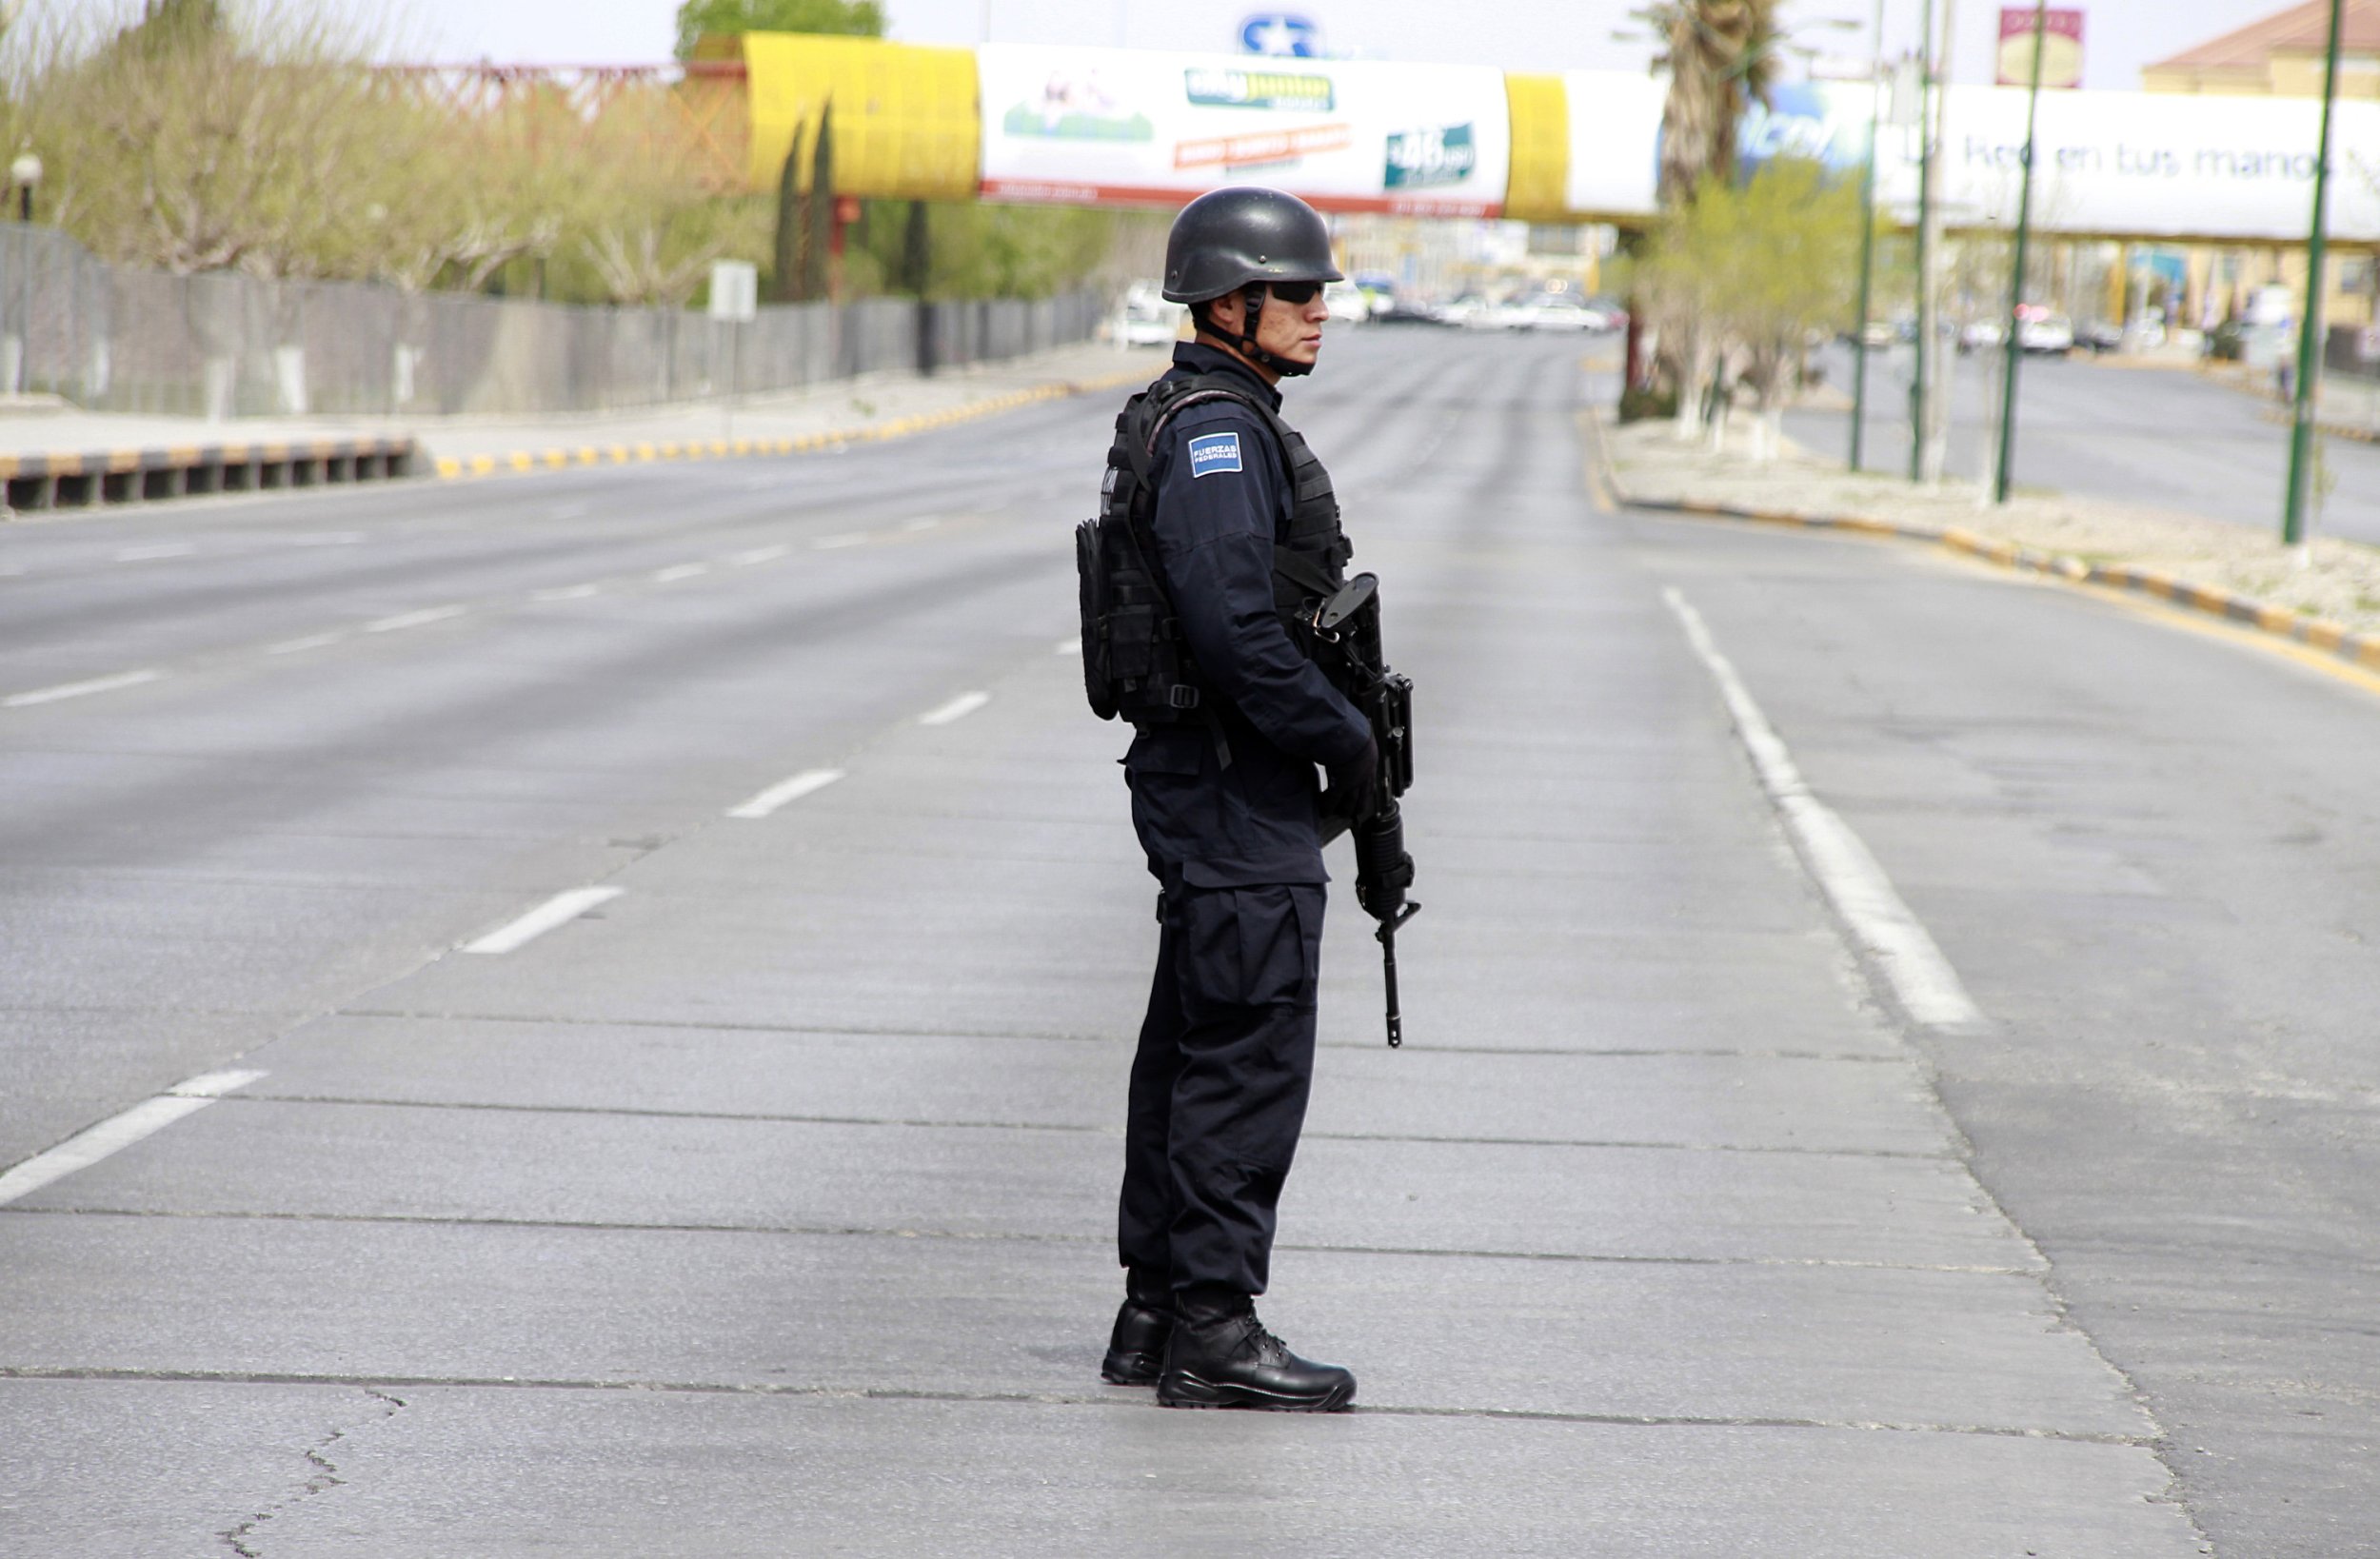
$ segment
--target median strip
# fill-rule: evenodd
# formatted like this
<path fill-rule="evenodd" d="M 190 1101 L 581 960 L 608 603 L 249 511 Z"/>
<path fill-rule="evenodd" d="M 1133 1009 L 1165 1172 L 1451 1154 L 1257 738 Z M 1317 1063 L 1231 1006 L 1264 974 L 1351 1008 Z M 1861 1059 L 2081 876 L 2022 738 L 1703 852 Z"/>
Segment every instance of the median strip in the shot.
<path fill-rule="evenodd" d="M 928 432 L 1037 404 L 1102 392 L 1129 384 L 1144 384 L 1151 374 L 1140 368 L 1091 380 L 1055 382 L 934 411 L 918 413 L 857 426 L 782 437 L 622 443 L 569 447 L 556 446 L 436 459 L 434 473 L 445 480 L 467 480 L 499 475 L 687 460 L 711 460 L 758 456 L 773 457 L 844 450 L 858 444 L 884 442 Z"/>

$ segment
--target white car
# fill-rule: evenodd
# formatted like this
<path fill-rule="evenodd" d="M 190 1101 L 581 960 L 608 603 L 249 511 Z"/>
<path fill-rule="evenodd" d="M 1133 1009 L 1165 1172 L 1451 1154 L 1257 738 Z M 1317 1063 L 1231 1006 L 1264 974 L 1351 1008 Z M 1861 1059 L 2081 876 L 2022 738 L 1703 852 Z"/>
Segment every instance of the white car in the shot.
<path fill-rule="evenodd" d="M 2064 356 L 2072 353 L 2076 344 L 2074 328 L 2071 320 L 2063 315 L 2038 311 L 2022 318 L 2018 331 L 2018 346 L 2021 351 L 2031 354 Z"/>
<path fill-rule="evenodd" d="M 1372 303 L 1361 289 L 1347 282 L 1326 283 L 1323 291 L 1323 301 L 1332 321 L 1348 324 L 1367 323 L 1372 317 Z"/>
<path fill-rule="evenodd" d="M 1998 319 L 1983 319 L 1970 322 L 1960 328 L 1957 340 L 1957 348 L 1963 354 L 1984 349 L 1995 349 L 2005 345 L 2006 335 L 2005 326 Z"/>
<path fill-rule="evenodd" d="M 1537 300 L 1533 308 L 1532 327 L 1539 330 L 1592 331 L 1606 328 L 1608 321 L 1602 315 L 1575 296 L 1558 294 Z"/>
<path fill-rule="evenodd" d="M 1156 284 L 1137 281 L 1127 289 L 1122 311 L 1115 328 L 1118 344 L 1129 347 L 1170 345 L 1180 338 L 1188 310 L 1182 306 L 1165 301 Z"/>

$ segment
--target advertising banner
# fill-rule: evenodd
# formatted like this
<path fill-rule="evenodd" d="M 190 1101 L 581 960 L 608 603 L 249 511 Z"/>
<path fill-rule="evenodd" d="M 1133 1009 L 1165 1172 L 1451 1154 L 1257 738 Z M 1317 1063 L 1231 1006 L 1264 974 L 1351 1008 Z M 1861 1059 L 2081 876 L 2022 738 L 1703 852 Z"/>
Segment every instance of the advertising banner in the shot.
<path fill-rule="evenodd" d="M 2310 225 L 2321 105 L 2313 100 L 2080 91 L 2045 95 L 2040 105 L 2034 223 L 2043 231 L 2105 237 L 2303 242 Z M 1664 83 L 1624 72 L 1566 73 L 1570 145 L 1565 199 L 1573 213 L 1627 222 L 1655 212 Z M 1951 227 L 2013 226 L 2021 185 L 2028 92 L 2019 89 L 1951 88 L 1945 110 L 1943 206 Z M 1781 153 L 1816 158 L 1846 177 L 1857 177 L 1874 108 L 1874 89 L 1862 83 L 1820 83 L 1785 86 L 1743 122 L 1738 154 L 1746 171 Z M 2347 243 L 2380 241 L 2380 104 L 2342 102 L 2335 132 L 2330 230 Z M 1916 135 L 1886 125 L 1878 149 L 1878 200 L 1899 220 L 1913 220 L 1918 186 Z"/>
<path fill-rule="evenodd" d="M 992 200 L 1178 206 L 1209 189 L 1236 184 L 1264 184 L 1290 190 L 1324 209 L 1485 218 L 1500 213 L 1509 176 L 1510 130 L 1503 74 L 1495 69 L 994 45 L 979 49 L 982 158 L 982 195 Z"/>
<path fill-rule="evenodd" d="M 2045 231 L 2105 236 L 2304 241 L 2311 224 L 2321 104 L 2312 100 L 2078 91 L 2043 97 L 2040 107 L 2034 223 Z M 2023 170 L 2027 93 L 2019 89 L 1952 88 L 1946 109 L 1943 201 L 1953 227 L 2014 224 Z M 2330 228 L 2335 238 L 2353 241 L 2380 240 L 2380 105 L 2342 103 L 2335 131 Z M 1913 209 L 1918 187 L 1914 148 L 1888 131 L 1879 188 L 1903 215 Z"/>
<path fill-rule="evenodd" d="M 2078 89 L 2082 82 L 2084 14 L 2080 10 L 2051 9 L 2043 17 L 2046 44 L 2040 66 L 2040 85 L 2045 89 Z M 2034 6 L 2006 6 L 2001 10 L 1999 38 L 1996 55 L 1997 85 L 2030 88 L 2033 64 Z"/>

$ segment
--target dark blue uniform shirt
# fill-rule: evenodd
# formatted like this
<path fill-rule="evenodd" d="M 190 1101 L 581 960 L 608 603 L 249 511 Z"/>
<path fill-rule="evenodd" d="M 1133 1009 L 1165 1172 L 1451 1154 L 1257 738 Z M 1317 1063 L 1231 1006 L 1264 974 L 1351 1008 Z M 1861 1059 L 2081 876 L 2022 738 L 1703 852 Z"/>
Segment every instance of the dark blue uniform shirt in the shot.
<path fill-rule="evenodd" d="M 1290 519 L 1292 501 L 1279 445 L 1261 418 L 1238 403 L 1220 401 L 1195 405 L 1170 422 L 1157 443 L 1151 473 L 1159 562 L 1182 629 L 1218 715 L 1231 762 L 1221 763 L 1214 728 L 1199 717 L 1138 733 L 1125 760 L 1137 832 L 1155 867 L 1174 867 L 1191 887 L 1221 888 L 1325 881 L 1318 829 L 1316 767 L 1358 759 L 1371 740 L 1370 724 L 1297 646 L 1279 622 L 1275 602 L 1272 549 Z M 1178 345 L 1168 379 L 1222 371 L 1238 379 L 1235 388 L 1278 410 L 1278 392 L 1228 353 L 1200 344 Z"/>

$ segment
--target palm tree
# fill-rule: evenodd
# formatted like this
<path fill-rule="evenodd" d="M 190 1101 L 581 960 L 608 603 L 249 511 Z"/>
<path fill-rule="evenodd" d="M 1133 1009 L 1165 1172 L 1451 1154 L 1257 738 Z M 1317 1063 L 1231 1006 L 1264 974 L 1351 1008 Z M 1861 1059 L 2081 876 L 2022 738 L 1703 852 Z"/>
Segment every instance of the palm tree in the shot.
<path fill-rule="evenodd" d="M 1734 179 L 1737 125 L 1753 101 L 1766 102 L 1776 76 L 1785 35 L 1776 19 L 1781 0 L 1655 0 L 1631 13 L 1651 32 L 1661 49 L 1652 65 L 1671 77 L 1664 112 L 1658 187 L 1658 202 L 1665 209 L 1687 203 L 1703 178 Z"/>

